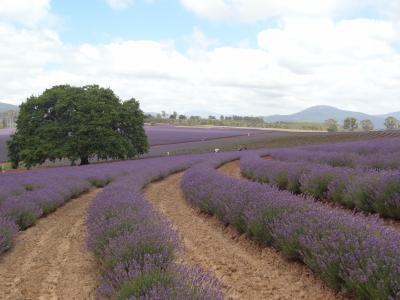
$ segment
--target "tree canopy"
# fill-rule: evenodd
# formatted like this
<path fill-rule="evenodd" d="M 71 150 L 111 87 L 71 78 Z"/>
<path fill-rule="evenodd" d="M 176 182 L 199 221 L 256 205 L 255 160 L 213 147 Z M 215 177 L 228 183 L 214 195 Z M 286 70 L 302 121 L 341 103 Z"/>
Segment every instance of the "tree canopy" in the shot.
<path fill-rule="evenodd" d="M 343 128 L 348 130 L 353 131 L 358 128 L 358 124 L 357 119 L 352 117 L 349 117 L 345 119 L 343 124 Z"/>
<path fill-rule="evenodd" d="M 384 124 L 387 129 L 394 129 L 398 128 L 399 124 L 398 120 L 394 117 L 390 116 L 385 119 L 385 123 Z"/>
<path fill-rule="evenodd" d="M 370 131 L 374 129 L 374 125 L 371 120 L 367 119 L 361 121 L 361 128 L 365 131 Z"/>
<path fill-rule="evenodd" d="M 338 130 L 338 122 L 334 119 L 329 119 L 325 121 L 325 123 L 327 127 L 327 131 L 330 132 L 337 132 Z"/>
<path fill-rule="evenodd" d="M 14 168 L 22 161 L 28 168 L 35 165 L 44 163 L 47 159 L 51 161 L 66 158 L 74 162 L 79 160 L 82 165 L 89 163 L 89 158 L 94 157 L 101 159 L 128 159 L 147 152 L 148 147 L 147 138 L 143 127 L 144 123 L 144 115 L 139 106 L 139 102 L 133 99 L 123 102 L 117 97 L 111 89 L 92 85 L 81 87 L 75 87 L 67 85 L 62 85 L 47 89 L 42 95 L 29 97 L 25 103 L 21 104 L 19 116 L 17 122 L 17 131 L 8 142 L 9 156 Z"/>

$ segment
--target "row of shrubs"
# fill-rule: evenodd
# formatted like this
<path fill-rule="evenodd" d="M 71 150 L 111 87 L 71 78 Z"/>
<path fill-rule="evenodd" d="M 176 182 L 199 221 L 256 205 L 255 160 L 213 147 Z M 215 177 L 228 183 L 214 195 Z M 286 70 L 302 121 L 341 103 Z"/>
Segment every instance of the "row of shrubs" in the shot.
<path fill-rule="evenodd" d="M 328 207 L 308 197 L 295 195 L 272 186 L 244 180 L 229 178 L 214 169 L 223 162 L 224 158 L 194 166 L 186 172 L 180 185 L 188 202 L 207 213 L 215 215 L 225 223 L 233 226 L 239 231 L 266 245 L 275 247 L 289 258 L 302 261 L 334 289 L 347 291 L 360 299 L 397 299 L 400 295 L 400 233 L 385 226 L 381 220 L 375 217 L 370 217 Z"/>
<path fill-rule="evenodd" d="M 312 152 L 320 152 L 331 153 L 331 152 L 347 154 L 348 153 L 353 153 L 361 155 L 365 155 L 381 153 L 389 153 L 398 152 L 400 149 L 400 140 L 398 136 L 394 138 L 389 136 L 383 139 L 382 137 L 373 139 L 357 141 L 336 143 L 332 144 L 325 144 L 309 145 L 300 147 L 296 147 L 296 149 L 300 149 Z"/>
<path fill-rule="evenodd" d="M 282 190 L 287 190 L 293 193 L 298 194 L 302 193 L 316 198 L 322 200 L 328 200 L 351 209 L 357 209 L 369 213 L 377 213 L 384 217 L 396 219 L 400 219 L 400 171 L 383 171 L 354 169 L 341 167 L 332 167 L 327 165 L 315 164 L 307 162 L 290 162 L 271 160 L 264 160 L 255 154 L 243 157 L 240 164 L 242 174 L 249 179 L 263 183 L 268 183 L 277 187 Z"/>
<path fill-rule="evenodd" d="M 69 172 L 66 174 L 62 173 L 64 169 L 60 169 L 57 175 L 54 171 L 48 172 L 43 171 L 31 174 L 30 180 L 25 174 L 18 177 L 13 174 L 10 176 L 2 175 L 0 186 L 0 254 L 6 251 L 12 246 L 13 238 L 19 230 L 24 230 L 35 224 L 38 219 L 51 213 L 68 201 L 89 190 L 93 185 L 98 186 L 103 186 L 110 182 L 112 177 L 108 175 L 91 173 L 84 173 L 76 174 L 77 176 L 71 177 Z"/>
<path fill-rule="evenodd" d="M 155 211 L 142 195 L 142 188 L 147 184 L 153 181 L 185 168 L 196 161 L 195 157 L 175 157 L 168 159 L 149 159 L 138 162 L 135 167 L 137 172 L 117 179 L 104 189 L 93 201 L 89 209 L 87 223 L 89 235 L 88 240 L 88 247 L 95 255 L 99 263 L 102 273 L 102 281 L 97 291 L 97 298 L 102 299 L 208 299 L 223 299 L 219 281 L 198 268 L 193 268 L 181 263 L 177 263 L 175 255 L 179 247 L 179 237 L 166 219 Z"/>
<path fill-rule="evenodd" d="M 335 167 L 342 167 L 362 169 L 367 170 L 371 169 L 378 170 L 395 170 L 400 168 L 400 139 L 378 139 L 376 140 L 359 142 L 343 143 L 331 145 L 326 145 L 299 147 L 290 149 L 279 149 L 271 150 L 270 153 L 273 159 L 291 162 L 306 162 L 329 165 Z"/>

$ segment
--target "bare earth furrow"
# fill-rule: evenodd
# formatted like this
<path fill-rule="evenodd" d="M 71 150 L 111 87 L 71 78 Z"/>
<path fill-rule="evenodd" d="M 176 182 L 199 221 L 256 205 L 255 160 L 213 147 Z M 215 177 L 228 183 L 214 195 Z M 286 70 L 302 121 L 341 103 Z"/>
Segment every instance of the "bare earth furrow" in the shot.
<path fill-rule="evenodd" d="M 289 262 L 273 249 L 260 247 L 243 236 L 238 235 L 236 231 L 223 225 L 216 219 L 200 213 L 187 204 L 180 189 L 180 181 L 183 173 L 172 175 L 161 181 L 149 185 L 145 190 L 146 198 L 161 212 L 168 218 L 178 230 L 183 240 L 184 248 L 178 257 L 192 265 L 198 265 L 205 269 L 210 271 L 220 279 L 224 285 L 226 295 L 238 299 L 341 299 L 341 297 L 335 294 L 318 279 L 303 265 L 293 262 Z"/>
<path fill-rule="evenodd" d="M 12 249 L 0 258 L 0 299 L 94 299 L 93 293 L 99 278 L 97 265 L 93 255 L 87 251 L 85 244 L 86 236 L 86 212 L 90 202 L 100 190 L 96 189 L 69 202 L 47 217 L 40 219 L 36 225 L 19 234 Z"/>

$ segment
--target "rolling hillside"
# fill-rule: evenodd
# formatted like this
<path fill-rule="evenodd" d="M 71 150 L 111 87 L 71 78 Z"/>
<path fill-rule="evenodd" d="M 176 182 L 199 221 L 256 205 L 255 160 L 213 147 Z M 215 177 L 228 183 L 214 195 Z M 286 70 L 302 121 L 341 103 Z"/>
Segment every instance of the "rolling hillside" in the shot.
<path fill-rule="evenodd" d="M 343 110 L 330 106 L 314 106 L 304 110 L 300 112 L 288 115 L 273 115 L 263 118 L 268 122 L 319 122 L 317 123 L 323 122 L 328 119 L 332 118 L 336 120 L 340 123 L 342 123 L 346 117 L 353 117 L 360 121 L 365 119 L 369 119 L 373 122 L 375 127 L 379 129 L 384 127 L 384 122 L 385 118 L 389 116 L 393 116 L 400 119 L 400 112 L 389 113 L 382 115 L 370 115 L 363 113 L 353 111 L 349 111 Z"/>
<path fill-rule="evenodd" d="M 15 110 L 14 111 L 18 110 L 18 106 L 6 103 L 0 102 L 0 113 L 3 112 L 11 110 Z"/>

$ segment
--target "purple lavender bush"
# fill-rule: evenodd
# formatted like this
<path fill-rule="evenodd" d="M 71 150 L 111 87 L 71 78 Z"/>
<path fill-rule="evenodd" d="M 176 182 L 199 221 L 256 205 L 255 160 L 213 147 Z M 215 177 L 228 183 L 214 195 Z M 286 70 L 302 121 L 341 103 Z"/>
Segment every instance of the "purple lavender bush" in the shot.
<path fill-rule="evenodd" d="M 0 217 L 0 253 L 4 252 L 10 248 L 12 244 L 13 237 L 14 237 L 18 230 L 18 227 L 13 220 L 9 219 L 11 218 Z"/>
<path fill-rule="evenodd" d="M 42 215 L 43 211 L 34 203 L 26 200 L 19 197 L 10 197 L 2 203 L 0 211 L 0 217 L 4 217 L 12 220 L 18 225 L 20 230 L 24 230 L 34 224 L 38 218 Z"/>
<path fill-rule="evenodd" d="M 140 264 L 135 261 L 119 265 L 114 268 L 112 272 L 108 273 L 104 282 L 98 289 L 98 294 L 100 298 L 105 297 L 109 299 L 200 299 L 209 299 L 222 300 L 223 296 L 219 291 L 221 288 L 221 283 L 215 278 L 198 268 L 189 267 L 184 264 L 162 264 L 157 256 L 146 255 L 144 259 L 144 263 Z"/>
<path fill-rule="evenodd" d="M 197 268 L 190 268 L 175 262 L 175 253 L 179 246 L 179 237 L 166 219 L 156 212 L 144 198 L 141 191 L 144 186 L 154 180 L 160 179 L 174 172 L 182 170 L 199 161 L 200 156 L 186 156 L 180 157 L 137 161 L 134 168 L 138 172 L 132 172 L 123 177 L 117 178 L 110 184 L 93 200 L 89 209 L 87 222 L 88 230 L 88 247 L 95 255 L 100 265 L 103 276 L 101 284 L 97 291 L 99 299 L 223 299 L 220 289 L 220 283 L 213 277 Z"/>
<path fill-rule="evenodd" d="M 305 163 L 295 163 L 272 160 L 262 160 L 258 154 L 251 154 L 249 155 L 245 155 L 241 158 L 240 163 L 241 172 L 243 176 L 249 179 L 263 183 L 268 183 L 277 187 L 283 190 L 288 190 L 293 193 L 301 193 L 300 179 L 303 174 L 309 172 L 309 165 Z"/>
<path fill-rule="evenodd" d="M 258 154 L 248 154 L 242 157 L 240 166 L 243 175 L 248 178 L 255 181 L 272 185 L 282 190 L 287 190 L 296 194 L 302 193 L 313 197 L 320 200 L 328 200 L 351 209 L 355 208 L 366 213 L 377 213 L 384 217 L 400 219 L 400 176 L 399 171 L 384 171 L 356 169 L 309 163 L 266 160 L 261 159 Z"/>
<path fill-rule="evenodd" d="M 122 176 L 136 170 L 134 161 L 109 164 L 102 164 L 83 167 L 66 167 L 17 173 L 10 173 L 0 174 L 0 218 L 6 218 L 13 221 L 17 225 L 20 230 L 26 229 L 34 224 L 37 219 L 52 212 L 69 200 L 78 196 L 87 191 L 93 186 L 101 187 L 107 184 L 115 178 Z M 8 226 L 4 222 L 0 224 L 0 232 L 9 232 Z M 0 253 L 1 253 L 10 247 L 0 247 Z M 7 237 L 7 245 L 11 241 Z"/>
<path fill-rule="evenodd" d="M 378 139 L 369 141 L 340 143 L 340 144 L 298 147 L 290 149 L 275 149 L 270 151 L 271 156 L 277 160 L 292 162 L 308 162 L 329 165 L 335 167 L 344 167 L 368 170 L 370 169 L 381 170 L 396 170 L 400 168 L 400 139 L 396 138 L 392 139 Z"/>
<path fill-rule="evenodd" d="M 315 272 L 333 288 L 346 291 L 361 299 L 396 299 L 400 292 L 400 233 L 393 229 L 385 226 L 380 219 L 331 208 L 316 202 L 311 198 L 296 195 L 269 185 L 229 178 L 213 169 L 222 162 L 214 160 L 191 167 L 184 175 L 181 185 L 184 194 L 189 203 L 209 213 L 219 213 L 224 222 L 237 226 L 232 222 L 238 219 L 243 220 L 238 229 L 244 230 L 254 239 L 277 248 L 290 258 L 302 261 Z"/>
<path fill-rule="evenodd" d="M 347 183 L 344 196 L 345 202 L 349 202 L 354 203 L 355 206 L 361 210 L 374 213 L 378 213 L 382 216 L 396 219 L 400 219 L 400 171 L 384 171 L 380 172 L 369 172 L 364 174 L 364 176 L 360 176 Z"/>

